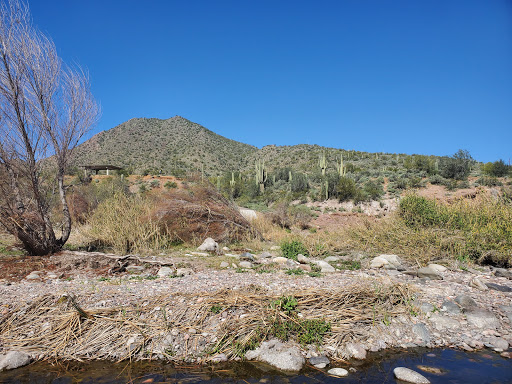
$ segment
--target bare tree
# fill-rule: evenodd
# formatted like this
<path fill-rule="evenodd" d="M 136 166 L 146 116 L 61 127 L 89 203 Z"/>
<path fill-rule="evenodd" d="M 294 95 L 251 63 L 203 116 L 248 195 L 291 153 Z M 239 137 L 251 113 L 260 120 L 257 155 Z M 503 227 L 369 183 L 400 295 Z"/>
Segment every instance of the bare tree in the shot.
<path fill-rule="evenodd" d="M 8 0 L 0 2 L 0 224 L 19 239 L 29 254 L 44 255 L 59 251 L 68 239 L 71 231 L 71 219 L 66 197 L 64 178 L 73 148 L 97 119 L 99 110 L 90 90 L 88 77 L 81 69 L 66 66 L 58 56 L 52 40 L 33 26 L 27 5 L 18 0 Z M 60 229 L 60 238 L 56 236 L 56 229 Z"/>

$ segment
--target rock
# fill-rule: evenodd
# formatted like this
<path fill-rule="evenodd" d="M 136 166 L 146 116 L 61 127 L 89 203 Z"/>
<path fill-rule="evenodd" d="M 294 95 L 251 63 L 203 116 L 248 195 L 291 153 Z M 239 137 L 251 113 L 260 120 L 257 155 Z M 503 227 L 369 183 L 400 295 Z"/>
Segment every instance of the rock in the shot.
<path fill-rule="evenodd" d="M 488 287 L 479 279 L 475 277 L 470 281 L 469 286 L 476 289 L 483 291 L 489 290 L 488 289 Z"/>
<path fill-rule="evenodd" d="M 261 343 L 260 347 L 252 351 L 246 351 L 246 358 L 249 360 L 256 360 L 264 362 L 284 371 L 299 371 L 305 363 L 305 360 L 298 347 L 283 343 L 276 339 L 269 340 L 271 341 Z"/>
<path fill-rule="evenodd" d="M 367 353 L 365 348 L 360 344 L 354 343 L 347 343 L 346 348 L 347 352 L 349 356 L 359 360 L 363 360 L 367 358 L 366 357 Z"/>
<path fill-rule="evenodd" d="M 221 262 L 220 267 L 221 268 L 227 268 L 229 267 L 229 263 L 225 262 Z"/>
<path fill-rule="evenodd" d="M 433 280 L 441 280 L 444 278 L 437 271 L 429 267 L 423 267 L 417 270 L 417 276 L 420 278 L 427 278 Z"/>
<path fill-rule="evenodd" d="M 200 256 L 205 257 L 209 256 L 209 254 L 204 252 L 192 252 L 189 254 L 185 254 L 189 256 L 191 255 L 194 256 Z"/>
<path fill-rule="evenodd" d="M 422 384 L 430 384 L 430 381 L 422 375 L 410 369 L 403 367 L 398 367 L 393 370 L 394 376 L 399 380 L 400 380 L 411 383 Z"/>
<path fill-rule="evenodd" d="M 390 263 L 385 259 L 379 256 L 378 256 L 373 259 L 372 260 L 370 264 L 370 268 L 375 269 L 381 268 Z"/>
<path fill-rule="evenodd" d="M 309 359 L 309 363 L 315 366 L 319 365 L 320 364 L 326 364 L 326 365 L 330 364 L 330 360 L 325 356 L 319 356 L 315 357 L 312 357 Z"/>
<path fill-rule="evenodd" d="M 512 359 L 512 352 L 502 352 L 500 355 L 501 357 L 510 359 L 511 357 Z"/>
<path fill-rule="evenodd" d="M 459 306 L 455 303 L 451 301 L 446 301 L 442 303 L 442 305 L 441 310 L 450 314 L 455 314 L 453 315 L 460 314 L 461 312 L 461 310 Z"/>
<path fill-rule="evenodd" d="M 432 374 L 441 375 L 445 373 L 447 373 L 440 368 L 422 365 L 417 365 L 417 368 L 425 372 L 432 373 Z"/>
<path fill-rule="evenodd" d="M 412 332 L 420 339 L 421 339 L 423 345 L 429 344 L 431 340 L 430 335 L 430 333 L 426 327 L 424 323 L 417 323 L 419 324 L 415 324 L 412 328 Z"/>
<path fill-rule="evenodd" d="M 499 328 L 500 324 L 498 320 L 493 313 L 484 309 L 474 308 L 467 312 L 466 313 L 468 324 L 475 327 L 482 329 L 494 329 Z"/>
<path fill-rule="evenodd" d="M 435 313 L 430 318 L 430 320 L 433 324 L 436 329 L 440 331 L 448 329 L 456 329 L 460 328 L 460 322 L 447 316 L 445 316 Z"/>
<path fill-rule="evenodd" d="M 161 267 L 157 273 L 158 276 L 161 277 L 166 277 L 174 274 L 174 269 L 170 268 L 171 267 L 163 266 L 165 267 Z"/>
<path fill-rule="evenodd" d="M 254 262 L 255 260 L 255 256 L 248 252 L 244 252 L 246 253 L 241 254 L 239 258 L 239 260 L 244 261 Z"/>
<path fill-rule="evenodd" d="M 266 252 L 262 252 L 259 257 L 262 259 L 264 259 L 271 258 L 272 256 L 272 254 L 268 252 L 264 251 Z"/>
<path fill-rule="evenodd" d="M 223 353 L 221 353 L 213 356 L 210 361 L 214 363 L 226 362 L 228 360 L 227 356 Z"/>
<path fill-rule="evenodd" d="M 341 368 L 331 368 L 333 369 L 329 369 L 327 373 L 334 376 L 343 377 L 347 376 L 349 372 L 345 369 Z"/>
<path fill-rule="evenodd" d="M 488 338 L 483 339 L 484 344 L 486 344 L 490 345 L 490 348 L 497 348 L 502 350 L 505 351 L 509 348 L 509 344 L 507 341 L 500 337 L 492 336 L 486 337 Z"/>
<path fill-rule="evenodd" d="M 9 351 L 5 356 L 0 357 L 0 371 L 14 369 L 24 366 L 30 363 L 31 359 L 29 355 L 25 353 L 17 351 Z"/>
<path fill-rule="evenodd" d="M 300 263 L 299 268 L 307 272 L 311 272 L 312 270 L 311 266 L 307 264 L 301 264 Z"/>
<path fill-rule="evenodd" d="M 251 262 L 247 261 L 242 261 L 239 263 L 239 267 L 243 268 L 250 269 L 254 266 L 253 265 Z"/>
<path fill-rule="evenodd" d="M 271 246 L 270 250 L 272 251 L 276 251 L 281 249 L 281 247 L 279 246 Z"/>
<path fill-rule="evenodd" d="M 248 221 L 252 221 L 256 219 L 257 219 L 257 214 L 255 210 L 244 208 L 239 208 L 239 211 L 242 216 L 243 217 Z"/>
<path fill-rule="evenodd" d="M 272 259 L 272 262 L 276 263 L 280 265 L 282 265 L 286 263 L 289 259 L 284 257 L 276 257 Z"/>
<path fill-rule="evenodd" d="M 178 268 L 176 271 L 176 276 L 183 277 L 183 276 L 187 276 L 193 274 L 193 270 L 189 268 Z"/>
<path fill-rule="evenodd" d="M 335 262 L 340 260 L 340 258 L 336 256 L 329 256 L 325 258 L 324 257 L 324 261 L 329 262 Z"/>
<path fill-rule="evenodd" d="M 447 268 L 444 266 L 437 264 L 429 264 L 428 267 L 434 270 L 439 273 L 442 273 L 447 271 Z"/>
<path fill-rule="evenodd" d="M 139 274 L 143 272 L 146 269 L 142 266 L 132 265 L 130 265 L 126 267 L 126 271 L 129 273 L 135 274 Z"/>
<path fill-rule="evenodd" d="M 485 283 L 486 286 L 490 289 L 502 292 L 512 292 L 512 288 L 507 286 L 495 284 L 496 283 Z"/>
<path fill-rule="evenodd" d="M 309 258 L 301 254 L 299 254 L 298 256 L 297 254 L 297 259 L 299 263 L 304 264 L 310 263 L 309 262 Z"/>
<path fill-rule="evenodd" d="M 512 271 L 502 268 L 496 268 L 494 271 L 495 276 L 500 277 L 504 277 L 512 280 Z"/>
<path fill-rule="evenodd" d="M 400 258 L 396 255 L 393 255 L 383 254 L 378 256 L 378 257 L 385 259 L 391 267 L 396 269 L 402 265 L 402 262 Z"/>
<path fill-rule="evenodd" d="M 435 308 L 432 304 L 424 302 L 423 302 L 419 305 L 419 309 L 424 313 L 430 313 L 435 310 L 433 309 Z"/>
<path fill-rule="evenodd" d="M 469 296 L 467 295 L 460 295 L 455 298 L 455 302 L 461 306 L 464 312 L 478 307 L 477 303 Z"/>
<path fill-rule="evenodd" d="M 204 242 L 197 248 L 199 251 L 216 252 L 217 252 L 219 248 L 218 244 L 215 240 L 211 238 L 208 238 L 204 240 Z"/>
<path fill-rule="evenodd" d="M 40 274 L 42 272 L 36 271 L 34 271 L 27 275 L 25 279 L 28 280 L 34 280 L 41 279 Z"/>
<path fill-rule="evenodd" d="M 49 272 L 47 275 L 47 278 L 54 280 L 54 279 L 58 279 L 59 277 L 59 276 L 53 273 Z"/>
<path fill-rule="evenodd" d="M 322 260 L 318 261 L 311 261 L 319 267 L 321 268 L 321 273 L 331 273 L 336 272 L 336 269 L 333 267 L 328 263 Z"/>

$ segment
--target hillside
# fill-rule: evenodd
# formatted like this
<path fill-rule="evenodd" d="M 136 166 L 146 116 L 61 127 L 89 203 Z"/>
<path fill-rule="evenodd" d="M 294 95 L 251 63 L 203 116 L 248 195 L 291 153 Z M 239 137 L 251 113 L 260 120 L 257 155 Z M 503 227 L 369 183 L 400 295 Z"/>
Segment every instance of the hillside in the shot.
<path fill-rule="evenodd" d="M 207 129 L 180 116 L 176 116 L 166 120 L 151 118 L 134 118 L 111 129 L 100 133 L 96 135 L 76 148 L 74 156 L 73 165 L 98 164 L 110 164 L 124 167 L 135 173 L 151 172 L 156 173 L 160 171 L 165 174 L 178 174 L 203 169 L 206 175 L 214 175 L 220 172 L 235 170 L 244 167 L 247 155 L 257 151 L 255 147 L 222 137 Z"/>

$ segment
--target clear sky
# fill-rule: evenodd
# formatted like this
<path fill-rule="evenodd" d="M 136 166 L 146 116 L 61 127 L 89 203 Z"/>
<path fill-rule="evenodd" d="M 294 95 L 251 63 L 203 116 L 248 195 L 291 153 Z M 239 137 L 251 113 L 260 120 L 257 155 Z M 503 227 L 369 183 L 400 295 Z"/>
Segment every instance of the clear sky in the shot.
<path fill-rule="evenodd" d="M 290 145 L 303 143 L 366 151 L 451 155 L 460 148 L 467 149 L 479 162 L 512 158 L 512 0 L 335 0 L 331 1 L 273 0 L 100 0 L 28 0 L 35 24 L 53 38 L 61 56 L 68 62 L 76 62 L 89 69 L 94 95 L 102 105 L 102 118 L 90 135 L 113 127 L 133 117 L 155 117 L 164 119 L 180 115 L 226 137 L 260 147 L 267 144 Z"/>

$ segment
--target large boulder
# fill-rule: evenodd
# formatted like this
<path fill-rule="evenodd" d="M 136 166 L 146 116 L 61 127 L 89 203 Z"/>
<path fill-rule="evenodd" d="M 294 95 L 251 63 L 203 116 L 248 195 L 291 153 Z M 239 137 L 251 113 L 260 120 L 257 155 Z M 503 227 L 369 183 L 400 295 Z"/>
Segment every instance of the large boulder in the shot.
<path fill-rule="evenodd" d="M 200 251 L 213 252 L 217 252 L 219 248 L 219 246 L 217 242 L 214 239 L 210 238 L 206 238 L 203 242 L 197 249 Z"/>
<path fill-rule="evenodd" d="M 256 360 L 267 363 L 279 369 L 286 371 L 299 371 L 305 363 L 305 360 L 298 347 L 285 343 L 283 343 L 276 339 L 273 339 L 267 342 L 263 342 L 256 350 L 246 352 L 246 358 L 249 360 Z"/>

